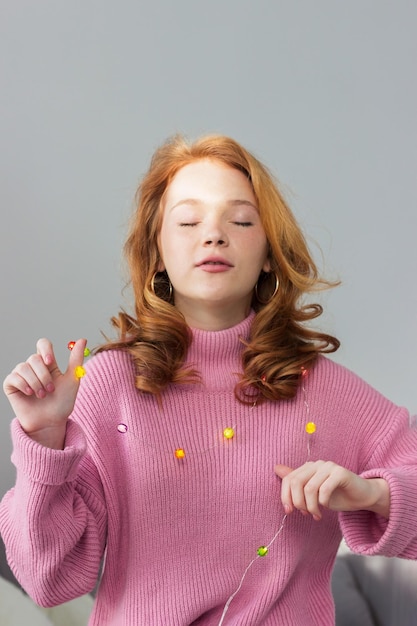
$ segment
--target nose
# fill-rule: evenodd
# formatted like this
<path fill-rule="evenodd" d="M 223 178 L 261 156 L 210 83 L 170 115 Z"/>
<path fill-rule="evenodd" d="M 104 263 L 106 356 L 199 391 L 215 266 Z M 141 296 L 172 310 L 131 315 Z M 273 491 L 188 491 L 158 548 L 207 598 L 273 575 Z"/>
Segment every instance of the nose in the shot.
<path fill-rule="evenodd" d="M 228 238 L 224 228 L 220 222 L 216 220 L 207 225 L 204 235 L 204 246 L 221 246 L 223 247 L 228 245 Z"/>
<path fill-rule="evenodd" d="M 215 236 L 212 237 L 205 240 L 205 244 L 206 246 L 210 246 L 214 245 L 223 246 L 227 245 L 225 239 L 220 237 L 213 237 Z"/>

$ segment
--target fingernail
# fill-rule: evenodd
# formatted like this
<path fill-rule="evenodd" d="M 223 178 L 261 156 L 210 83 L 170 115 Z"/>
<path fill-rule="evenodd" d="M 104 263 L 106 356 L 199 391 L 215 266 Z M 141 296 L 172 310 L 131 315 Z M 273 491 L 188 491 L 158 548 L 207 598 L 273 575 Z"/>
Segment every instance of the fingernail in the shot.
<path fill-rule="evenodd" d="M 50 393 L 52 393 L 55 389 L 54 385 L 53 383 L 49 383 L 46 387 L 46 390 Z"/>
<path fill-rule="evenodd" d="M 286 514 L 289 514 L 291 512 L 291 508 L 288 504 L 284 504 L 284 510 Z"/>
<path fill-rule="evenodd" d="M 44 389 L 40 389 L 37 394 L 38 398 L 42 398 L 41 399 L 45 398 L 46 394 L 45 390 Z"/>

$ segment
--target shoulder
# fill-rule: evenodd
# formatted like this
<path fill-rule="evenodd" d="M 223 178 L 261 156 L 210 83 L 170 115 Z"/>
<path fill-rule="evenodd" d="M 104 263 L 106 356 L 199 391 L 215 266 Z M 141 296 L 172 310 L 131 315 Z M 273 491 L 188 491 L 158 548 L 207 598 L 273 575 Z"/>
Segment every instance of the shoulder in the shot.
<path fill-rule="evenodd" d="M 345 366 L 324 355 L 319 355 L 315 364 L 310 373 L 317 379 L 322 382 L 326 381 L 339 385 L 345 385 L 368 384 L 363 380 L 357 374 Z"/>
<path fill-rule="evenodd" d="M 125 371 L 134 370 L 134 365 L 133 358 L 127 350 L 114 349 L 116 350 L 107 350 L 94 354 L 86 363 L 86 371 L 90 373 L 97 373 L 109 370 L 113 371 L 116 370 L 120 370 Z"/>
<path fill-rule="evenodd" d="M 106 391 L 111 394 L 119 390 L 133 389 L 135 386 L 135 365 L 132 357 L 127 351 L 121 350 L 107 350 L 96 354 L 89 359 L 85 364 L 86 374 L 81 383 L 81 388 L 83 387 L 90 390 L 99 389 L 102 393 Z"/>
<path fill-rule="evenodd" d="M 399 408 L 379 391 L 372 386 L 351 370 L 327 357 L 320 355 L 309 376 L 311 375 L 310 388 L 322 397 L 331 398 L 333 402 L 348 404 L 351 408 L 376 411 L 375 409 L 392 411 Z"/>

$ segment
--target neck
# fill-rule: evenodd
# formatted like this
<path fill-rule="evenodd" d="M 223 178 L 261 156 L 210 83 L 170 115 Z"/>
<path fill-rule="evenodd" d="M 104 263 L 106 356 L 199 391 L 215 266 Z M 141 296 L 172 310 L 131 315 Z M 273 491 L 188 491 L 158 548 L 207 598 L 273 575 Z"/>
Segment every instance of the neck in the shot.
<path fill-rule="evenodd" d="M 247 318 L 251 310 L 249 304 L 245 303 L 238 307 L 236 305 L 230 306 L 226 304 L 209 303 L 205 302 L 200 306 L 194 302 L 190 306 L 186 306 L 185 303 L 176 301 L 175 306 L 182 312 L 189 327 L 195 329 L 209 331 L 215 331 L 224 330 L 235 326 Z"/>
<path fill-rule="evenodd" d="M 204 383 L 206 391 L 223 390 L 233 390 L 239 378 L 239 374 L 242 370 L 242 364 L 241 360 L 244 347 L 243 341 L 249 340 L 251 327 L 255 314 L 252 310 L 247 318 L 233 327 L 216 331 L 207 331 L 203 329 L 192 328 L 192 341 L 187 354 L 186 365 L 190 365 L 198 370 Z"/>

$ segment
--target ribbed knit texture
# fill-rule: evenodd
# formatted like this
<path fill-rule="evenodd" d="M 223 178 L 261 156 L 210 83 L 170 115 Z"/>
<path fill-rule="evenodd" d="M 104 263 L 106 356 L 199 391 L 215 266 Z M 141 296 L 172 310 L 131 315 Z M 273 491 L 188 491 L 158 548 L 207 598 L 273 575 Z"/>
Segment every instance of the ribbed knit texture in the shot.
<path fill-rule="evenodd" d="M 322 356 L 305 380 L 308 416 L 302 389 L 294 400 L 249 407 L 236 401 L 232 391 L 241 370 L 241 337 L 247 337 L 253 315 L 234 328 L 216 332 L 195 331 L 187 361 L 202 372 L 201 383 L 170 387 L 164 395 L 161 409 L 154 398 L 134 388 L 134 370 L 129 355 L 120 351 L 103 352 L 90 360 L 67 431 L 65 451 L 49 450 L 28 439 L 15 419 L 12 426 L 17 483 L 3 499 L 0 510 L 0 528 L 13 570 L 26 590 L 38 604 L 54 606 L 94 588 L 104 550 L 105 562 L 91 626 L 217 626 L 228 598 L 235 592 L 248 564 L 255 558 L 258 547 L 271 542 L 285 515 L 280 500 L 280 481 L 273 472 L 276 462 L 298 467 L 309 458 L 330 460 L 366 476 L 382 476 L 390 482 L 392 503 L 390 522 L 366 512 L 340 514 L 326 511 L 319 523 L 294 511 L 266 556 L 255 560 L 225 616 L 223 624 L 243 626 L 333 626 L 334 612 L 329 581 L 342 530 L 351 548 L 362 553 L 417 557 L 417 432 L 408 426 L 408 415 L 347 370 Z M 318 430 L 311 436 L 305 432 L 306 421 L 315 421 Z M 223 438 L 224 427 L 234 427 L 235 437 L 227 441 Z M 184 459 L 177 459 L 173 452 L 180 447 L 186 452 Z M 122 423 L 126 432 L 117 430 Z"/>

